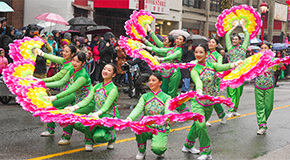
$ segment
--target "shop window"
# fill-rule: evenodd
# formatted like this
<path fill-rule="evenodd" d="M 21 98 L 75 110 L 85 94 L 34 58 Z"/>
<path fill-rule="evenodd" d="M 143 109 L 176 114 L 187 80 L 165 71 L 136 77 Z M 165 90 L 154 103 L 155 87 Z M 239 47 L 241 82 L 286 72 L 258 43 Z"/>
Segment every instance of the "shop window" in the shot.
<path fill-rule="evenodd" d="M 205 0 L 183 0 L 183 6 L 192 7 L 192 8 L 205 9 Z"/>
<path fill-rule="evenodd" d="M 210 0 L 210 11 L 221 12 L 221 0 Z"/>

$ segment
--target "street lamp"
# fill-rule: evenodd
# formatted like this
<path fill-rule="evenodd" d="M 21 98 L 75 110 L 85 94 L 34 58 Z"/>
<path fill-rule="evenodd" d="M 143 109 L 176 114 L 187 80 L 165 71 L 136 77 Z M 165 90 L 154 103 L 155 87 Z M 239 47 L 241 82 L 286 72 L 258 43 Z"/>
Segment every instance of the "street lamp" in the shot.
<path fill-rule="evenodd" d="M 264 34 L 264 23 L 265 17 L 268 7 L 267 3 L 265 2 L 263 2 L 263 4 L 262 2 L 260 6 L 263 23 L 262 26 L 261 41 L 262 41 L 261 46 L 263 44 Z"/>

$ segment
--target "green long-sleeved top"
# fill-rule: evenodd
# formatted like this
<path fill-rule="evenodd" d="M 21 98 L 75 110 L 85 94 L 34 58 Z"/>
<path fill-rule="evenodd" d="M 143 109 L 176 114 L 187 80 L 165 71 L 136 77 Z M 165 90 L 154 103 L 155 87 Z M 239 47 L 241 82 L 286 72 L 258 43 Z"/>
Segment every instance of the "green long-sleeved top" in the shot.
<path fill-rule="evenodd" d="M 51 61 L 58 64 L 62 64 L 63 66 L 61 70 L 53 76 L 52 77 L 41 79 L 45 82 L 51 82 L 58 81 L 63 78 L 68 71 L 73 68 L 72 64 L 71 63 L 72 60 L 68 61 L 66 61 L 66 59 L 50 54 L 46 54 L 46 52 L 43 57 L 50 60 Z"/>
<path fill-rule="evenodd" d="M 216 50 L 212 51 L 208 51 L 207 57 L 206 58 L 206 62 L 211 63 L 215 63 L 222 64 L 223 58 Z"/>
<path fill-rule="evenodd" d="M 196 86 L 196 89 L 201 89 L 205 95 L 210 95 L 216 97 L 218 94 L 218 85 L 217 81 L 218 77 L 216 73 L 217 72 L 225 71 L 231 69 L 230 64 L 231 63 L 226 64 L 210 63 L 206 62 L 206 65 L 198 63 L 197 64 L 191 71 L 191 75 L 192 79 Z M 209 106 L 214 104 L 214 103 L 208 100 L 204 101 L 199 101 L 196 97 L 195 101 L 196 99 L 200 105 L 201 104 L 203 106 Z"/>
<path fill-rule="evenodd" d="M 162 48 L 164 47 L 163 42 L 158 39 L 158 37 L 153 33 L 155 32 L 151 32 L 150 35 L 153 40 L 157 46 L 157 47 Z M 152 47 L 154 47 L 154 45 L 148 41 L 147 41 L 146 45 Z"/>
<path fill-rule="evenodd" d="M 51 84 L 56 85 L 53 87 L 59 87 L 64 85 L 68 83 L 69 81 L 69 87 L 64 91 L 56 95 L 57 99 L 64 97 L 72 93 L 75 93 L 76 100 L 76 104 L 87 96 L 92 87 L 91 85 L 91 81 L 90 77 L 86 71 L 86 70 L 83 66 L 82 68 L 76 71 L 73 70 L 75 69 L 71 69 L 60 81 L 49 83 L 51 86 Z"/>
<path fill-rule="evenodd" d="M 138 104 L 136 106 L 133 111 L 132 111 L 128 117 L 132 119 L 133 121 L 143 112 L 145 117 L 146 116 L 161 115 L 172 113 L 174 113 L 172 111 L 168 110 L 169 102 L 171 98 L 170 96 L 165 93 L 161 90 L 159 92 L 155 93 L 153 91 L 143 94 L 139 100 Z M 165 126 L 153 125 L 152 126 L 152 127 L 162 130 L 166 128 Z"/>
<path fill-rule="evenodd" d="M 103 114 L 109 114 L 110 116 L 120 118 L 119 112 L 117 107 L 118 93 L 118 88 L 114 85 L 115 84 L 111 81 L 106 84 L 100 83 L 94 86 L 94 88 L 90 90 L 89 95 L 84 99 L 77 104 L 80 108 L 84 107 L 88 105 L 93 102 L 94 104 L 95 102 L 95 110 L 94 112 L 101 110 Z"/>
<path fill-rule="evenodd" d="M 232 44 L 230 37 L 233 31 L 233 28 L 226 33 L 225 38 L 226 47 L 228 51 L 229 55 L 229 61 L 230 63 L 235 62 L 239 60 L 245 60 L 246 56 L 246 51 L 249 45 L 249 35 L 248 31 L 245 30 L 244 33 L 244 41 L 242 45 L 234 46 Z"/>

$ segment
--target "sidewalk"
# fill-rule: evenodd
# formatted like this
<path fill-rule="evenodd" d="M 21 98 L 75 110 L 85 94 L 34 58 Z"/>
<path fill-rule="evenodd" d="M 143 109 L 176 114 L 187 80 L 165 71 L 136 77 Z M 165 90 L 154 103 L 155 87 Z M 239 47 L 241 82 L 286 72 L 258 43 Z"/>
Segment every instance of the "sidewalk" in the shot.
<path fill-rule="evenodd" d="M 256 160 L 275 160 L 273 159 L 282 160 L 286 160 L 290 159 L 290 153 L 289 155 L 290 149 L 290 144 L 287 145 L 283 147 L 272 151 L 267 153 L 268 154 L 266 154 L 255 159 Z"/>

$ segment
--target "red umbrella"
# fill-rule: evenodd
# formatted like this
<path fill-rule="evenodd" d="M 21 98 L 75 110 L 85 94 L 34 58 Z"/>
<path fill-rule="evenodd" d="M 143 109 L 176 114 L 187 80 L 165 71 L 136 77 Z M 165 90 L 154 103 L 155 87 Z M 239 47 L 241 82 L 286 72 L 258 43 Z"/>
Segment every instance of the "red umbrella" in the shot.
<path fill-rule="evenodd" d="M 69 24 L 64 18 L 57 14 L 53 13 L 45 13 L 41 14 L 34 18 L 37 19 L 49 22 L 60 24 L 69 25 Z"/>

